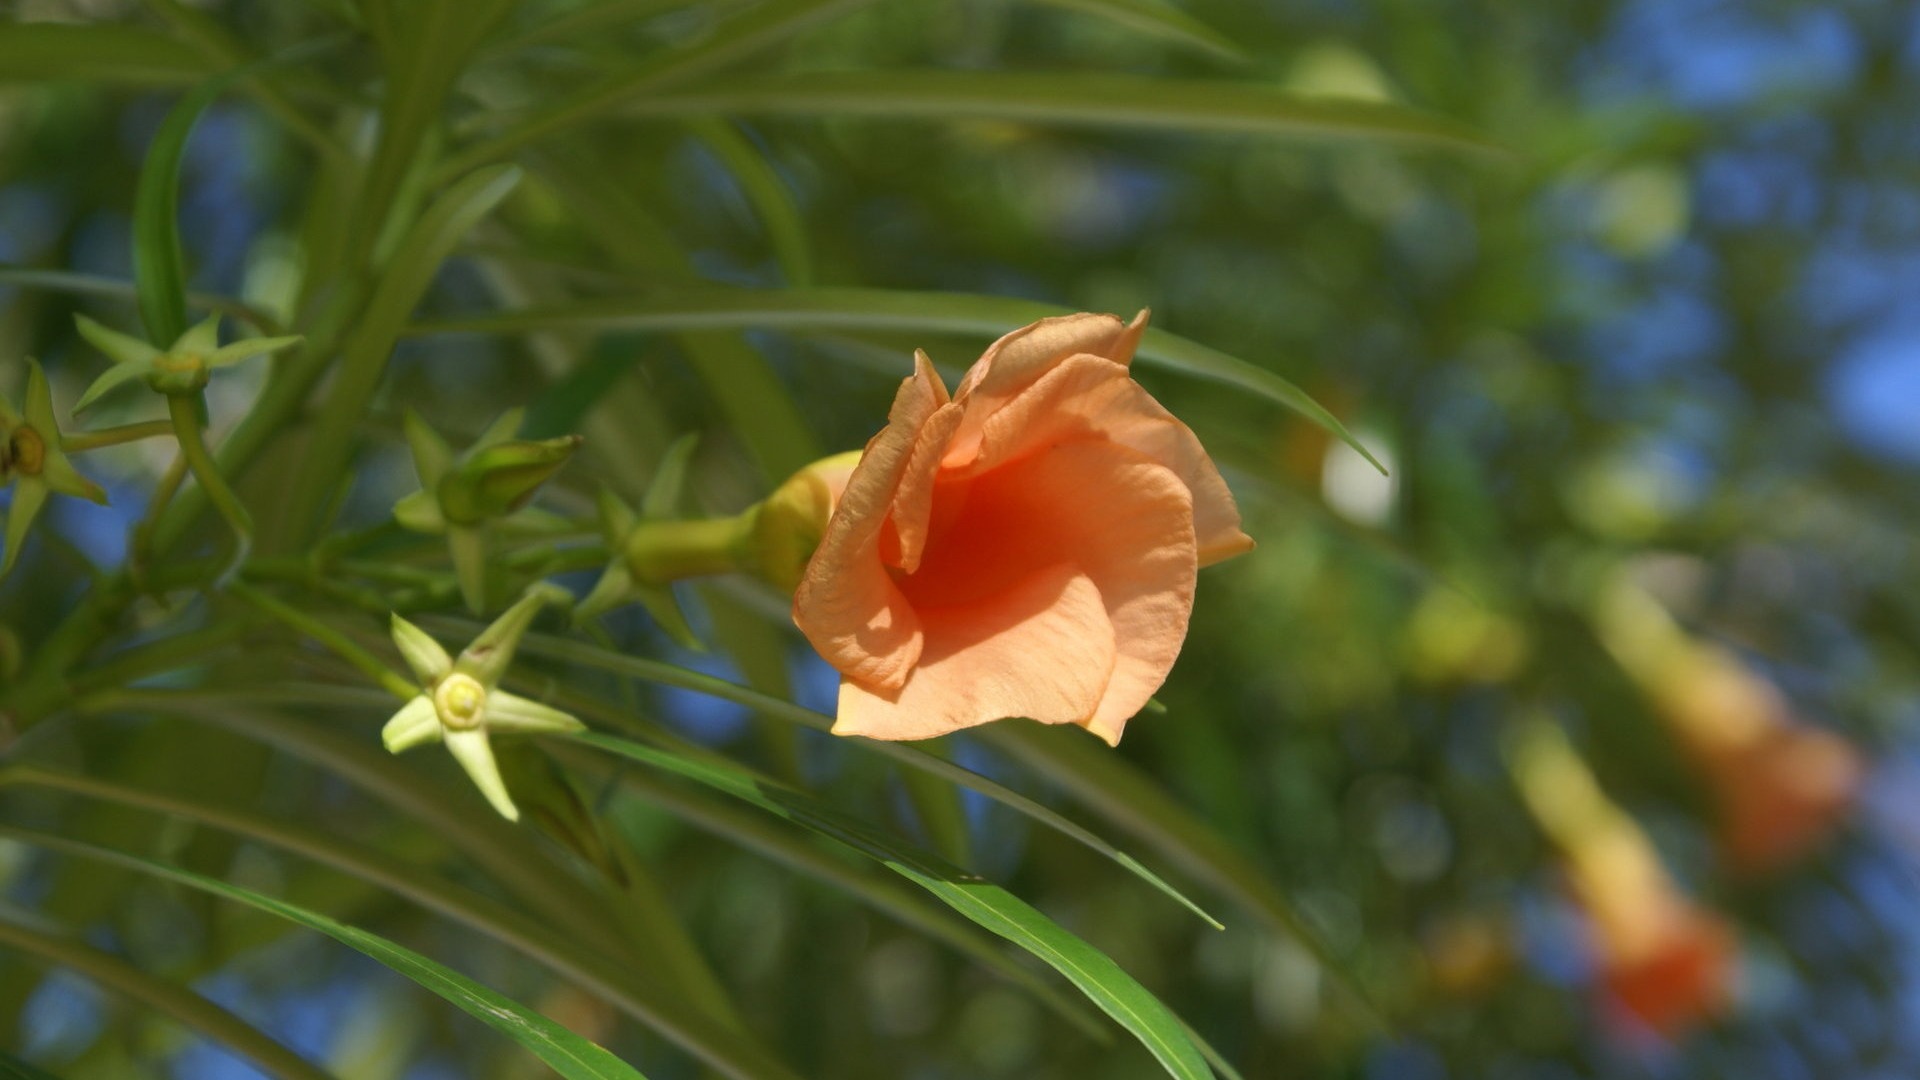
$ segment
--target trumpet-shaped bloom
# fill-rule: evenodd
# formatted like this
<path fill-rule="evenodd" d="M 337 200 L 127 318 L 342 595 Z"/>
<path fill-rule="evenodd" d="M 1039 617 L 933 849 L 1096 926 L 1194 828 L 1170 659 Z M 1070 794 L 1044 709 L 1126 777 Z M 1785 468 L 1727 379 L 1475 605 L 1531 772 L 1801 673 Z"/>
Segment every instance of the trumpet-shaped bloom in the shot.
<path fill-rule="evenodd" d="M 824 658 L 842 673 L 836 732 L 889 739 L 920 739 L 1007 717 L 1078 724 L 1112 744 L 1166 678 L 1184 642 L 1199 568 L 1250 549 L 1233 497 L 1197 438 L 1132 379 L 1128 366 L 1146 326 L 1145 312 L 1131 323 L 1093 313 L 1047 319 L 1010 333 L 990 347 L 950 396 L 924 353 L 896 396 L 887 425 L 867 446 L 798 585 L 794 620 Z"/>

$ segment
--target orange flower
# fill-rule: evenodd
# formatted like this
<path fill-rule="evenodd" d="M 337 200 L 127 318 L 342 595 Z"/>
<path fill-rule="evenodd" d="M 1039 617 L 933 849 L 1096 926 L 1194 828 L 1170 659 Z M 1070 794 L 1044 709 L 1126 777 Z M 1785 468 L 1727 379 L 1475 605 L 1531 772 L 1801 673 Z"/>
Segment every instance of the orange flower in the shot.
<path fill-rule="evenodd" d="M 923 352 L 895 399 L 887 425 L 868 445 L 797 588 L 793 618 L 815 647 L 842 675 L 835 733 L 917 740 L 1011 716 L 1082 725 L 1110 743 L 1163 682 L 1185 638 L 1198 568 L 1250 549 L 1229 491 L 1193 433 L 1134 382 L 1127 368 L 1148 318 L 1144 311 L 1129 325 L 1112 316 L 1084 314 L 1042 320 L 999 339 L 974 365 L 951 398 Z"/>
<path fill-rule="evenodd" d="M 1672 881 L 1644 833 L 1624 814 L 1609 817 L 1579 838 L 1567 853 L 1574 895 L 1592 923 L 1601 985 L 1610 1002 L 1649 1030 L 1671 1037 L 1726 1009 L 1734 976 L 1736 945 L 1732 931 L 1722 918 L 1695 905 Z"/>
<path fill-rule="evenodd" d="M 1842 736 L 1798 721 L 1785 695 L 1726 648 L 1692 639 L 1648 596 L 1621 580 L 1604 593 L 1598 611 L 1602 639 L 1645 691 L 1707 780 L 1717 805 L 1721 846 L 1731 866 L 1741 873 L 1762 874 L 1777 870 L 1822 844 L 1851 813 L 1866 770 L 1859 752 Z"/>
<path fill-rule="evenodd" d="M 1628 813 L 1613 803 L 1556 726 L 1532 721 L 1517 730 L 1510 748 L 1516 780 L 1537 821 L 1563 854 L 1573 897 L 1590 923 L 1601 991 L 1616 1017 L 1632 1019 L 1635 1027 L 1670 1037 L 1726 1009 L 1736 976 L 1736 941 L 1728 922 L 1692 901 L 1672 879 L 1650 839 Z"/>

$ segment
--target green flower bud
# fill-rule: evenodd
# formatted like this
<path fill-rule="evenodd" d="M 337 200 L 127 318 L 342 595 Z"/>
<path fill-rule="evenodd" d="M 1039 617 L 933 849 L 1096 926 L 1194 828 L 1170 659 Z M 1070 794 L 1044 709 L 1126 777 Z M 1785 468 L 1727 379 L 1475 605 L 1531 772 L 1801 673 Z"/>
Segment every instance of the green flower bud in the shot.
<path fill-rule="evenodd" d="M 540 487 L 566 464 L 583 440 L 577 435 L 541 441 L 513 441 L 482 448 L 449 470 L 436 486 L 437 500 L 445 520 L 457 524 L 476 524 L 487 519 L 506 516 L 524 507 Z"/>
<path fill-rule="evenodd" d="M 795 589 L 824 534 L 834 508 L 861 453 L 855 450 L 811 463 L 788 479 L 754 510 L 751 534 L 752 556 L 760 576 L 788 593 Z"/>

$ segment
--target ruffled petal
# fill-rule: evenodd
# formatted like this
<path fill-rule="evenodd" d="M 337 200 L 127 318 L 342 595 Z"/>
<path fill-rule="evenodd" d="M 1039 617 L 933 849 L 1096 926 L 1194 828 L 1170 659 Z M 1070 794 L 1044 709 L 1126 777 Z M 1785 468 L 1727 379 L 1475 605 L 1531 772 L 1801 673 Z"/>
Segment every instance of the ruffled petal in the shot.
<path fill-rule="evenodd" d="M 1046 723 L 1087 723 L 1095 716 L 1116 658 L 1114 634 L 1098 588 L 1071 563 L 1047 567 L 980 603 L 925 613 L 925 647 L 905 684 L 898 691 L 882 691 L 850 678 L 842 680 L 835 733 L 889 740 L 923 739 L 1007 717 L 1027 717 Z"/>
<path fill-rule="evenodd" d="M 1087 439 L 1055 445 L 977 477 L 942 481 L 934 505 L 948 509 L 949 519 L 934 532 L 918 572 L 899 578 L 899 587 L 918 612 L 931 641 L 947 610 L 989 606 L 1047 568 L 1072 563 L 1095 584 L 1114 635 L 1116 658 L 1098 708 L 1076 720 L 1111 742 L 1164 680 L 1178 654 L 1186 632 L 1197 568 L 1190 494 L 1169 469 L 1115 442 Z M 1072 664 L 1072 655 L 1033 658 L 1044 668 Z"/>
<path fill-rule="evenodd" d="M 1069 357 L 1090 354 L 1126 367 L 1146 326 L 1148 314 L 1143 309 L 1129 325 L 1113 315 L 1084 313 L 1045 319 L 1005 335 L 988 348 L 963 379 L 953 397 L 966 406 L 967 418 L 952 440 L 957 453 L 965 454 L 977 441 L 982 427 L 996 412 Z"/>
<path fill-rule="evenodd" d="M 986 423 L 971 458 L 956 462 L 957 448 L 949 453 L 947 464 L 979 473 L 1055 444 L 1082 439 L 1108 439 L 1167 467 L 1186 485 L 1192 497 L 1194 524 L 1200 565 L 1207 566 L 1251 549 L 1254 541 L 1242 531 L 1238 506 L 1214 464 L 1192 431 L 1163 407 L 1120 364 L 1095 356 L 1074 356 L 1061 363 Z"/>
<path fill-rule="evenodd" d="M 888 514 L 922 428 L 949 399 L 943 384 L 923 353 L 916 355 L 916 372 L 902 384 L 891 409 L 887 426 L 872 439 L 850 478 L 823 537 L 796 590 L 793 614 L 797 626 L 826 660 L 845 675 L 880 688 L 899 688 L 923 648 L 919 620 L 892 580 L 880 556 L 880 541 Z"/>

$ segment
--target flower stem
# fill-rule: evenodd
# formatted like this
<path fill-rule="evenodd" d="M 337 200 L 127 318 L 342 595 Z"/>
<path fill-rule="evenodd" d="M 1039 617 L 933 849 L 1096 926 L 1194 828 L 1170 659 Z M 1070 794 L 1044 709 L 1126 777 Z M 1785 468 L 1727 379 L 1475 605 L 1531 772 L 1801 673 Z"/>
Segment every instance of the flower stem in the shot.
<path fill-rule="evenodd" d="M 144 439 L 168 435 L 175 430 L 170 421 L 147 421 L 92 431 L 68 433 L 61 437 L 61 448 L 68 453 L 78 453 L 127 443 Z"/>
<path fill-rule="evenodd" d="M 259 611 L 323 645 L 401 700 L 406 701 L 420 694 L 421 688 L 395 672 L 371 653 L 324 623 L 247 584 L 236 581 L 225 587 L 228 594 L 240 599 Z"/>
<path fill-rule="evenodd" d="M 657 585 L 688 577 L 729 573 L 750 568 L 751 544 L 755 513 L 751 510 L 734 517 L 686 521 L 651 521 L 639 523 L 629 535 L 625 547 L 626 558 L 636 581 Z"/>
<path fill-rule="evenodd" d="M 205 443 L 198 408 L 198 395 L 169 394 L 168 405 L 172 425 L 188 467 L 204 492 L 235 534 L 236 550 L 230 568 L 236 569 L 243 564 L 251 547 L 253 527 L 250 515 L 226 482 Z"/>

